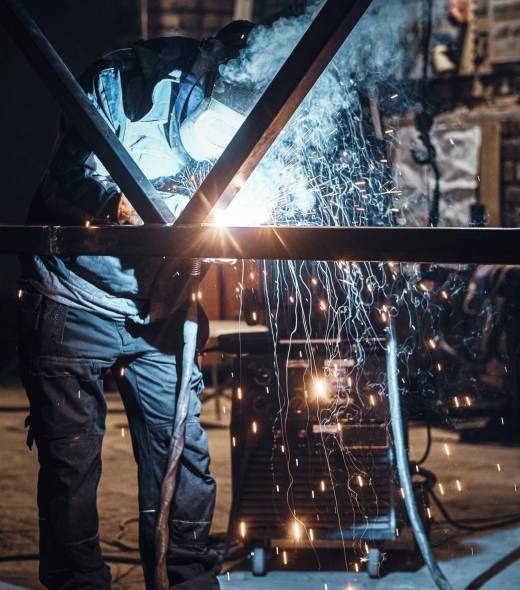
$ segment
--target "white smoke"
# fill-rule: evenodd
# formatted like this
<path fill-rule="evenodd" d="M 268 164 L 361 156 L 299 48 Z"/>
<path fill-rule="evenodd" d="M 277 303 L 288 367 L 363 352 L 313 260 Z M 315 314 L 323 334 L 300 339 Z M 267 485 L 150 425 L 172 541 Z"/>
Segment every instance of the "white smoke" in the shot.
<path fill-rule="evenodd" d="M 344 131 L 339 124 L 340 113 L 351 112 L 358 99 L 355 89 L 359 81 L 387 79 L 397 74 L 402 64 L 403 48 L 402 38 L 410 19 L 410 11 L 402 8 L 402 0 L 375 0 L 302 103 L 293 117 L 227 211 L 229 223 L 251 224 L 287 222 L 308 217 L 312 210 L 321 210 L 320 195 L 323 191 L 316 188 L 316 167 L 326 168 L 338 148 L 338 141 Z M 260 96 L 310 25 L 323 3 L 313 2 L 301 16 L 279 19 L 269 26 L 257 26 L 250 34 L 247 46 L 237 58 L 220 67 L 220 74 L 227 83 L 250 88 Z M 348 123 L 351 129 L 359 128 L 358 116 L 352 111 L 352 118 Z M 361 134 L 356 140 L 358 150 L 368 150 Z M 346 189 L 336 184 L 330 187 L 336 192 Z M 280 207 L 285 212 L 280 217 Z"/>

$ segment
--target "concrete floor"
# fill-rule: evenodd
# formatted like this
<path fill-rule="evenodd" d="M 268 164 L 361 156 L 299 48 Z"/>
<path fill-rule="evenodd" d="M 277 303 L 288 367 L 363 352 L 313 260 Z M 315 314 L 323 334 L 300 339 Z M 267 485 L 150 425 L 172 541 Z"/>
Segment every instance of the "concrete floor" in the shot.
<path fill-rule="evenodd" d="M 428 589 L 434 587 L 426 571 L 413 555 L 413 545 L 409 534 L 405 531 L 397 543 L 386 548 L 385 577 L 379 580 L 369 579 L 358 556 L 348 549 L 345 555 L 339 547 L 319 551 L 316 555 L 311 549 L 298 546 L 284 546 L 288 556 L 287 567 L 274 552 L 270 562 L 270 572 L 265 578 L 253 578 L 249 573 L 247 560 L 227 564 L 221 583 L 223 590 L 266 590 L 282 588 L 292 590 Z M 37 525 L 34 490 L 37 471 L 35 452 L 29 452 L 25 446 L 24 420 L 26 412 L 25 396 L 18 385 L 5 385 L 0 387 L 0 490 L 0 581 L 0 590 L 9 590 L 15 587 L 42 589 L 37 580 L 37 565 L 35 561 L 1 562 L 1 557 L 37 552 Z M 470 445 L 459 443 L 457 434 L 434 429 L 434 446 L 426 467 L 434 471 L 443 486 L 445 506 L 457 518 L 492 517 L 520 512 L 520 455 L 517 447 L 491 444 Z M 520 526 L 469 534 L 458 531 L 445 524 L 434 509 L 433 543 L 442 567 L 455 589 L 520 590 Z M 103 454 L 104 470 L 99 499 L 103 548 L 107 555 L 138 557 L 135 551 L 121 553 L 110 543 L 120 532 L 119 523 L 136 515 L 136 494 L 135 471 L 125 417 L 118 396 L 110 394 L 106 437 Z M 213 527 L 215 533 L 225 532 L 230 499 L 229 434 L 227 428 L 215 427 L 212 403 L 205 410 L 203 417 L 210 426 L 208 430 L 213 460 L 213 470 L 218 482 L 217 506 Z M 112 564 L 114 590 L 141 590 L 143 585 L 140 567 Z M 418 457 L 422 452 L 425 438 L 423 427 L 414 427 L 411 431 L 411 455 Z M 129 523 L 123 540 L 130 545 L 136 544 L 136 525 Z M 347 572 L 345 558 L 351 566 L 356 559 L 361 573 Z"/>

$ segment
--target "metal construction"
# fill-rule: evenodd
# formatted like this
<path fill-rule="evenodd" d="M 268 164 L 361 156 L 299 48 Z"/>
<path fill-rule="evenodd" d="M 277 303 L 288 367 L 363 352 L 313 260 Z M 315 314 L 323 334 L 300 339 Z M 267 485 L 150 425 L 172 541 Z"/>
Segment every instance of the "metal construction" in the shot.
<path fill-rule="evenodd" d="M 135 254 L 180 257 L 231 257 L 235 258 L 394 261 L 520 264 L 520 229 L 451 229 L 360 227 L 267 227 L 221 228 L 202 224 L 214 207 L 225 207 L 242 186 L 369 5 L 371 0 L 328 0 L 283 66 L 264 93 L 239 131 L 173 226 L 163 225 L 171 220 L 155 195 L 155 191 L 83 91 L 54 49 L 17 0 L 1 0 L 0 7 L 2 23 L 52 92 L 85 140 L 102 161 L 147 225 L 140 227 L 104 227 L 0 226 L 0 253 L 79 254 Z"/>
<path fill-rule="evenodd" d="M 520 230 L 514 229 L 368 227 L 331 228 L 327 227 L 220 227 L 212 225 L 180 225 L 172 226 L 92 226 L 88 228 L 56 226 L 5 226 L 0 229 L 0 252 L 66 256 L 85 254 L 100 255 L 121 255 L 166 256 L 184 258 L 218 258 L 375 261 L 504 264 L 512 265 L 520 263 Z"/>

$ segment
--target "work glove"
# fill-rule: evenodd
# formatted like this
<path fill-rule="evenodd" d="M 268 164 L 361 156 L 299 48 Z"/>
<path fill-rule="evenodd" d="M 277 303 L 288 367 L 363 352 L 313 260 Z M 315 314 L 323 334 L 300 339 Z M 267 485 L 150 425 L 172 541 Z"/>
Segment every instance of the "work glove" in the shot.
<path fill-rule="evenodd" d="M 122 194 L 119 201 L 117 209 L 117 223 L 121 225 L 142 225 L 143 221 L 126 196 Z M 176 219 L 190 200 L 187 196 L 177 194 L 173 194 L 169 192 L 161 192 L 157 192 L 158 197 L 162 199 L 174 217 Z"/>

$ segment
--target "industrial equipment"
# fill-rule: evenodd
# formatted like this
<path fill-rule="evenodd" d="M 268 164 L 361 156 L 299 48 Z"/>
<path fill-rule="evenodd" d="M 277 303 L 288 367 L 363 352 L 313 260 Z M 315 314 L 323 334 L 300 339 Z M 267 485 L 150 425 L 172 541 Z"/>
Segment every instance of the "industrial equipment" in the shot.
<path fill-rule="evenodd" d="M 272 539 L 283 539 L 301 543 L 317 540 L 352 541 L 368 551 L 368 573 L 375 578 L 379 573 L 382 546 L 385 541 L 393 541 L 404 523 L 402 505 L 389 429 L 389 409 L 385 381 L 386 367 L 384 338 L 367 341 L 363 351 L 363 365 L 356 363 L 357 348 L 345 346 L 345 357 L 336 361 L 327 360 L 323 340 L 310 341 L 321 377 L 313 380 L 309 364 L 302 352 L 308 341 L 281 340 L 276 344 L 277 354 L 268 351 L 270 335 L 254 334 L 248 343 L 248 334 L 241 336 L 225 336 L 220 339 L 221 350 L 237 354 L 236 361 L 231 424 L 232 444 L 233 504 L 229 534 L 243 540 L 252 552 L 251 566 L 254 574 L 263 575 L 266 570 L 266 555 Z M 264 352 L 258 355 L 264 337 Z"/>

